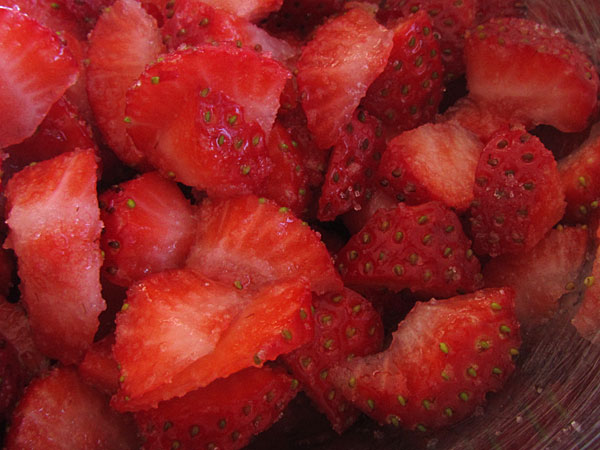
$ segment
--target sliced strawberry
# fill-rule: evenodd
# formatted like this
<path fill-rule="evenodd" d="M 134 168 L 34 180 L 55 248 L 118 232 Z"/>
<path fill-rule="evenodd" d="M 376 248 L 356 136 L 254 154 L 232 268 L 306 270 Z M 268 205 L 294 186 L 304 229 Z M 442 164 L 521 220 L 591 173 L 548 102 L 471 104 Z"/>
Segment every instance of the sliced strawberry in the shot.
<path fill-rule="evenodd" d="M 17 10 L 0 7 L 0 64 L 2 68 L 0 72 L 0 148 L 19 143 L 33 134 L 51 107 L 77 79 L 78 71 L 77 63 L 70 52 L 51 29 L 47 28 L 25 14 Z"/>
<path fill-rule="evenodd" d="M 303 107 L 307 117 L 309 130 L 314 134 L 317 145 L 325 150 L 334 144 L 341 137 L 343 126 L 349 122 L 352 115 L 370 85 L 384 70 L 393 45 L 393 34 L 377 23 L 371 13 L 360 7 L 355 7 L 318 28 L 313 38 L 304 48 L 297 67 L 298 73 L 297 78 Z"/>
<path fill-rule="evenodd" d="M 5 420 L 9 418 L 13 408 L 20 397 L 26 381 L 25 369 L 20 363 L 18 353 L 11 343 L 0 332 L 0 420 Z"/>
<path fill-rule="evenodd" d="M 195 242 L 188 258 L 187 265 L 200 271 L 208 276 L 230 283 L 239 283 L 243 286 L 255 287 L 278 280 L 303 277 L 309 281 L 312 290 L 318 294 L 340 291 L 342 283 L 334 268 L 332 261 L 318 234 L 294 216 L 284 207 L 280 208 L 270 201 L 252 195 L 224 201 L 206 202 L 201 205 L 199 216 L 199 226 Z"/>
<path fill-rule="evenodd" d="M 514 310 L 514 291 L 508 289 L 488 289 L 442 301 L 432 300 L 426 303 L 418 303 L 399 326 L 388 349 L 381 353 L 364 357 L 357 357 L 330 371 L 330 377 L 341 392 L 359 408 L 382 424 L 390 424 L 423 431 L 456 423 L 474 412 L 477 407 L 485 402 L 485 393 L 499 390 L 515 368 L 512 358 L 520 344 L 519 327 Z"/>
<path fill-rule="evenodd" d="M 160 450 L 172 448 L 217 448 L 223 450 L 232 450 L 239 449 L 247 445 L 252 437 L 268 428 L 280 418 L 284 409 L 297 393 L 298 382 L 290 377 L 282 371 L 265 367 L 260 369 L 250 368 L 236 373 L 227 378 L 217 380 L 208 386 L 189 393 L 183 397 L 160 403 L 156 409 L 136 413 L 135 418 L 145 439 L 144 448 L 150 450 Z"/>
<path fill-rule="evenodd" d="M 189 270 L 178 270 L 151 275 L 130 289 L 127 302 L 117 319 L 116 342 L 113 351 L 121 368 L 122 382 L 120 391 L 113 399 L 113 405 L 120 410 L 137 410 L 155 407 L 157 403 L 208 385 L 214 380 L 251 366 L 259 366 L 308 342 L 313 336 L 312 322 L 309 318 L 311 296 L 307 284 L 297 281 L 270 285 L 255 294 L 242 292 L 237 285 L 227 285 L 211 281 L 203 275 Z"/>
<path fill-rule="evenodd" d="M 383 342 L 383 326 L 379 315 L 370 302 L 357 293 L 345 288 L 341 294 L 328 294 L 313 298 L 315 335 L 311 342 L 284 356 L 284 360 L 290 368 L 295 377 L 300 381 L 301 385 L 320 410 L 326 414 L 336 432 L 341 433 L 355 422 L 359 414 L 335 388 L 328 378 L 328 373 L 331 368 L 356 356 L 363 356 L 381 351 Z"/>
<path fill-rule="evenodd" d="M 119 387 L 120 371 L 117 363 L 113 355 L 112 348 L 114 344 L 115 340 L 114 334 L 110 334 L 99 341 L 94 342 L 91 347 L 87 351 L 83 360 L 77 369 L 80 377 L 87 383 L 93 386 L 100 391 L 110 395 L 116 393 Z"/>
<path fill-rule="evenodd" d="M 240 3 L 238 0 L 203 0 L 203 2 L 215 8 L 221 9 L 250 21 L 258 21 L 266 17 L 270 13 L 278 10 L 281 6 L 284 0 L 246 0 Z"/>
<path fill-rule="evenodd" d="M 495 256 L 505 253 L 523 252 L 534 247 L 543 237 L 562 217 L 565 209 L 564 196 L 556 163 L 552 154 L 537 138 L 519 129 L 509 131 L 499 132 L 491 139 L 482 152 L 476 171 L 474 194 L 475 199 L 470 211 L 471 230 L 476 253 Z"/>
<path fill-rule="evenodd" d="M 125 117 L 126 91 L 138 78 L 147 64 L 154 62 L 159 54 L 164 51 L 161 36 L 154 18 L 148 15 L 137 0 L 117 0 L 111 7 L 105 10 L 89 37 L 87 80 L 87 90 L 90 104 L 95 115 L 96 122 L 106 142 L 122 161 L 129 165 L 144 167 L 145 163 L 144 154 L 137 149 L 126 132 L 124 119 Z"/>
<path fill-rule="evenodd" d="M 345 126 L 341 136 L 334 146 L 330 157 L 328 169 L 319 200 L 319 206 L 318 219 L 324 221 L 334 220 L 337 216 L 352 210 L 360 210 L 367 197 L 371 195 L 372 189 L 375 182 L 375 174 L 385 147 L 385 142 L 382 136 L 381 123 L 376 119 L 363 110 L 357 110 L 353 115 L 352 120 Z"/>
<path fill-rule="evenodd" d="M 376 116 L 394 131 L 404 131 L 430 121 L 436 113 L 443 94 L 443 69 L 439 43 L 434 36 L 431 20 L 426 12 L 422 11 L 405 19 L 394 28 L 393 48 L 384 71 L 370 86 L 362 103 L 369 112 Z"/>
<path fill-rule="evenodd" d="M 599 82 L 598 75 L 589 58 L 555 29 L 523 19 L 513 18 L 498 18 L 478 26 L 467 36 L 465 54 L 469 95 L 477 101 L 484 101 L 503 109 L 508 114 L 524 123 L 529 122 L 548 124 L 566 132 L 580 131 L 587 126 L 591 114 L 596 111 Z"/>
<path fill-rule="evenodd" d="M 105 254 L 104 265 L 105 276 L 113 283 L 125 287 L 149 274 L 173 268 L 183 267 L 194 237 L 196 226 L 191 205 L 174 182 L 164 178 L 156 172 L 149 172 L 135 179 L 123 183 L 108 190 L 100 196 L 101 218 L 105 226 L 101 239 L 101 247 Z"/>
<path fill-rule="evenodd" d="M 376 211 L 382 208 L 392 208 L 396 206 L 398 202 L 392 197 L 387 194 L 381 189 L 375 189 L 369 198 L 367 198 L 361 209 L 356 211 L 350 211 L 343 216 L 342 219 L 345 226 L 352 235 L 357 234 L 366 224 L 370 218 L 374 215 Z"/>
<path fill-rule="evenodd" d="M 458 210 L 466 210 L 473 199 L 473 187 L 475 179 L 475 172 L 483 146 L 478 138 L 472 133 L 456 123 L 449 122 L 436 124 L 426 124 L 412 130 L 406 131 L 390 141 L 380 163 L 378 174 L 380 185 L 399 201 L 405 201 L 409 204 L 417 204 L 432 200 L 437 200 Z"/>
<path fill-rule="evenodd" d="M 558 300 L 565 294 L 574 290 L 583 265 L 586 259 L 586 254 L 588 243 L 588 231 L 583 228 L 570 227 L 566 228 L 560 227 L 551 231 L 532 249 L 521 254 L 501 256 L 490 261 L 483 270 L 486 286 L 493 287 L 511 286 L 516 290 L 515 306 L 518 319 L 524 325 L 530 326 L 544 322 L 551 318 L 558 309 Z"/>
<path fill-rule="evenodd" d="M 138 447 L 139 443 L 134 423 L 131 419 L 110 409 L 107 397 L 82 381 L 73 368 L 56 368 L 30 383 L 14 413 L 6 442 L 7 450 L 25 449 L 60 448 L 63 442 L 74 448 L 96 448 L 120 450 L 127 450 Z"/>
<path fill-rule="evenodd" d="M 470 242 L 464 234 L 460 221 L 454 212 L 436 201 L 412 207 L 399 204 L 396 208 L 382 209 L 375 213 L 360 232 L 353 236 L 347 244 L 338 254 L 337 261 L 339 270 L 345 283 L 350 286 L 363 287 L 385 287 L 396 292 L 406 288 L 430 296 L 449 297 L 461 292 L 470 292 L 481 287 L 480 264 L 470 248 Z"/>
<path fill-rule="evenodd" d="M 57 359 L 66 364 L 78 362 L 92 342 L 98 326 L 98 315 L 106 306 L 101 294 L 99 271 L 102 261 L 99 243 L 101 228 L 96 190 L 96 163 L 93 150 L 76 150 L 26 168 L 12 177 L 6 189 L 9 233 L 5 247 L 13 249 L 18 257 L 18 271 L 21 281 L 22 299 L 27 310 L 36 344 L 47 356 Z"/>

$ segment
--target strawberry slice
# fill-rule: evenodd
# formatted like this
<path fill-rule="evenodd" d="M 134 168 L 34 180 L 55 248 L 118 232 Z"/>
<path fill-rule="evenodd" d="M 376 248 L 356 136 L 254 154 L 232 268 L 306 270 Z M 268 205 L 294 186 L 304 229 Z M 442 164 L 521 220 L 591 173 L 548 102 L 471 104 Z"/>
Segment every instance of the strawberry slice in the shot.
<path fill-rule="evenodd" d="M 475 172 L 483 147 L 479 139 L 469 131 L 456 123 L 448 122 L 437 124 L 426 124 L 412 130 L 406 131 L 390 141 L 380 163 L 378 174 L 381 186 L 399 201 L 405 201 L 409 204 L 417 204 L 433 200 L 441 201 L 448 206 L 463 211 L 469 207 L 473 198 L 473 187 L 475 179 Z"/>
<path fill-rule="evenodd" d="M 589 58 L 557 30 L 528 20 L 515 18 L 498 18 L 478 26 L 467 35 L 465 53 L 468 87 L 471 98 L 494 104 L 524 123 L 531 122 L 551 125 L 565 132 L 581 131 L 588 125 L 590 116 L 596 111 L 599 82 L 598 75 Z"/>
<path fill-rule="evenodd" d="M 369 112 L 381 120 L 395 131 L 409 130 L 430 121 L 436 113 L 443 94 L 443 69 L 439 43 L 434 36 L 431 20 L 425 11 L 420 11 L 399 23 L 394 30 L 393 47 L 385 69 L 371 85 L 362 103 Z"/>
<path fill-rule="evenodd" d="M 300 382 L 304 390 L 322 412 L 326 414 L 334 430 L 340 434 L 355 422 L 360 412 L 348 403 L 346 399 L 338 393 L 327 375 L 331 368 L 356 356 L 363 356 L 381 351 L 383 342 L 383 328 L 381 317 L 368 300 L 350 289 L 344 289 L 341 294 L 328 294 L 313 298 L 315 336 L 313 340 L 296 350 L 284 356 L 284 360 L 294 375 Z"/>
<path fill-rule="evenodd" d="M 13 415 L 6 441 L 6 450 L 53 448 L 57 448 L 58 443 L 66 443 L 74 448 L 99 448 L 119 450 L 127 450 L 138 447 L 139 443 L 134 423 L 131 419 L 110 409 L 107 397 L 82 381 L 73 368 L 56 368 L 33 381 L 27 388 Z"/>
<path fill-rule="evenodd" d="M 263 284 L 285 279 L 304 277 L 309 281 L 312 291 L 321 294 L 340 291 L 342 283 L 334 268 L 332 260 L 318 234 L 290 213 L 287 208 L 278 206 L 270 201 L 252 195 L 224 201 L 207 201 L 201 205 L 199 216 L 199 225 L 195 241 L 186 264 L 210 277 L 229 283 L 234 283 L 255 288 Z"/>
<path fill-rule="evenodd" d="M 586 254 L 588 243 L 588 232 L 585 228 L 565 227 L 560 226 L 550 231 L 533 249 L 521 254 L 511 255 L 503 255 L 490 261 L 484 268 L 484 279 L 487 287 L 512 286 L 516 292 L 515 304 L 517 316 L 522 325 L 530 326 L 545 322 L 555 314 L 559 307 L 558 300 L 565 294 L 574 290 L 583 265 L 586 260 Z"/>
<path fill-rule="evenodd" d="M 372 13 L 361 7 L 356 7 L 331 20 L 317 29 L 313 38 L 304 48 L 297 67 L 298 72 L 297 77 L 302 104 L 308 120 L 308 128 L 314 135 L 316 143 L 321 149 L 326 149 L 335 144 L 342 134 L 343 126 L 349 122 L 353 113 L 370 85 L 385 69 L 393 44 L 393 33 L 378 24 Z"/>
<path fill-rule="evenodd" d="M 191 205 L 175 183 L 162 177 L 156 172 L 149 172 L 137 178 L 113 187 L 100 196 L 101 218 L 105 226 L 101 239 L 101 247 L 105 254 L 104 265 L 104 273 L 108 280 L 115 284 L 126 287 L 146 275 L 172 268 L 183 267 L 194 237 L 196 226 Z"/>
<path fill-rule="evenodd" d="M 104 11 L 89 37 L 87 80 L 87 90 L 90 104 L 95 116 L 97 124 L 106 142 L 120 159 L 128 165 L 143 167 L 147 164 L 143 153 L 137 149 L 126 132 L 124 119 L 125 117 L 126 91 L 138 78 L 147 64 L 154 62 L 159 54 L 164 51 L 161 36 L 155 20 L 147 14 L 137 0 L 117 0 L 112 6 Z"/>
<path fill-rule="evenodd" d="M 18 257 L 18 271 L 21 281 L 22 300 L 27 310 L 36 344 L 43 353 L 66 364 L 77 363 L 91 344 L 98 326 L 98 315 L 106 306 L 101 294 L 99 271 L 102 261 L 99 243 L 101 228 L 96 190 L 96 175 L 97 167 L 93 150 L 76 150 L 26 168 L 12 177 L 6 189 L 9 233 L 5 247 L 13 249 Z"/>
<path fill-rule="evenodd" d="M 77 369 L 80 377 L 87 383 L 93 386 L 100 391 L 110 395 L 116 393 L 119 387 L 120 371 L 117 363 L 113 355 L 112 348 L 116 339 L 112 333 L 102 339 L 93 343 L 86 353 L 83 360 Z"/>
<path fill-rule="evenodd" d="M 78 66 L 70 51 L 66 48 L 54 32 L 18 10 L 0 7 L 0 61 L 1 65 L 0 76 L 0 148 L 19 143 L 33 134 L 36 128 L 42 121 L 53 104 L 63 95 L 67 88 L 76 82 L 78 74 Z"/>
<path fill-rule="evenodd" d="M 470 248 L 470 242 L 464 234 L 460 221 L 454 212 L 438 202 L 431 202 L 416 206 L 408 206 L 401 204 L 394 208 L 378 210 L 369 220 L 363 229 L 351 238 L 344 248 L 337 255 L 338 267 L 344 281 L 350 287 L 385 287 L 396 292 L 407 289 L 430 296 L 449 297 L 461 292 L 470 292 L 481 287 L 480 264 Z"/>
<path fill-rule="evenodd" d="M 523 252 L 534 247 L 553 226 L 562 218 L 565 208 L 564 196 L 556 163 L 552 154 L 541 142 L 538 138 L 518 129 L 510 131 L 499 132 L 491 139 L 482 152 L 475 175 L 474 201 L 470 211 L 471 232 L 476 253 L 497 256 L 504 253 Z"/>
<path fill-rule="evenodd" d="M 284 0 L 246 0 L 243 2 L 239 2 L 239 0 L 203 0 L 203 2 L 215 8 L 221 9 L 250 21 L 255 22 L 265 18 L 270 13 L 278 10 L 281 6 Z"/>
<path fill-rule="evenodd" d="M 265 367 L 260 369 L 250 368 L 236 373 L 225 379 L 219 379 L 208 386 L 189 393 L 183 397 L 159 403 L 156 409 L 136 413 L 135 418 L 141 433 L 145 439 L 144 449 L 159 450 L 173 448 L 186 448 L 236 450 L 246 446 L 252 437 L 268 428 L 280 418 L 284 409 L 297 393 L 298 382 L 280 370 Z"/>
<path fill-rule="evenodd" d="M 477 407 L 485 402 L 485 393 L 499 390 L 515 368 L 512 358 L 520 345 L 519 326 L 514 313 L 514 291 L 508 289 L 488 289 L 442 301 L 432 300 L 426 303 L 418 303 L 399 326 L 388 349 L 381 353 L 364 357 L 357 357 L 330 371 L 330 377 L 345 396 L 364 412 L 382 424 L 390 424 L 423 431 L 456 423 L 474 412 Z"/>
<path fill-rule="evenodd" d="M 385 142 L 382 136 L 382 128 L 380 122 L 363 110 L 357 110 L 354 114 L 351 121 L 346 125 L 339 139 L 334 146 L 330 157 L 328 169 L 319 200 L 318 218 L 322 221 L 333 221 L 337 216 L 352 210 L 359 210 L 367 197 L 371 195 L 373 186 L 375 182 L 375 174 L 382 154 L 385 149 Z"/>

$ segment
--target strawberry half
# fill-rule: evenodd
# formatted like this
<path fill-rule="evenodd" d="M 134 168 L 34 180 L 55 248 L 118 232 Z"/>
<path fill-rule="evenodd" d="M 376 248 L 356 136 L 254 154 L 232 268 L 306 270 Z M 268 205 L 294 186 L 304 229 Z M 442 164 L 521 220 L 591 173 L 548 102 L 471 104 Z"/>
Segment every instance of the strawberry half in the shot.
<path fill-rule="evenodd" d="M 498 18 L 478 26 L 467 35 L 465 55 L 469 95 L 476 100 L 494 104 L 524 123 L 528 122 L 551 125 L 565 132 L 581 131 L 588 125 L 590 117 L 597 109 L 597 100 L 599 81 L 597 72 L 589 58 L 557 30 L 528 20 L 515 18 Z"/>
<path fill-rule="evenodd" d="M 14 249 L 18 259 L 18 271 L 21 281 L 22 300 L 27 310 L 36 344 L 43 353 L 66 364 L 77 363 L 91 344 L 98 326 L 98 316 L 106 306 L 101 294 L 99 271 L 102 261 L 99 242 L 102 225 L 98 205 L 96 190 L 96 176 L 97 166 L 93 150 L 76 150 L 26 168 L 13 176 L 6 189 L 9 233 L 5 247 Z"/>
<path fill-rule="evenodd" d="M 562 218 L 565 208 L 564 196 L 556 163 L 552 154 L 541 142 L 538 138 L 518 129 L 509 131 L 499 132 L 491 139 L 482 152 L 475 175 L 474 200 L 470 212 L 471 231 L 476 253 L 497 256 L 503 253 L 522 252 L 535 246 L 552 227 Z"/>
<path fill-rule="evenodd" d="M 366 93 L 369 86 L 384 70 L 393 46 L 393 33 L 377 23 L 372 13 L 361 7 L 355 7 L 342 15 L 332 19 L 317 29 L 313 38 L 304 48 L 297 66 L 297 79 L 303 108 L 306 114 L 309 130 L 313 133 L 318 147 L 326 149 L 335 144 L 341 136 L 343 126 L 349 122 L 353 113 Z"/>
<path fill-rule="evenodd" d="M 303 389 L 322 412 L 326 414 L 334 430 L 340 434 L 355 422 L 360 412 L 348 403 L 346 399 L 337 391 L 328 377 L 329 369 L 356 356 L 363 356 L 380 351 L 383 343 L 383 327 L 380 315 L 368 300 L 350 289 L 344 289 L 341 294 L 327 294 L 313 298 L 315 336 L 313 340 L 296 350 L 284 356 L 284 360 L 294 375 L 300 382 Z"/>
<path fill-rule="evenodd" d="M 515 368 L 512 358 L 520 345 L 519 326 L 514 313 L 514 292 L 509 288 L 481 290 L 475 293 L 441 301 L 433 300 L 426 303 L 418 303 L 399 326 L 388 349 L 381 353 L 364 357 L 356 357 L 329 372 L 333 382 L 350 401 L 364 412 L 382 424 L 389 424 L 422 431 L 452 424 L 472 414 L 476 407 L 484 403 L 486 392 L 499 390 Z"/>
<path fill-rule="evenodd" d="M 470 292 L 481 287 L 480 264 L 470 248 L 470 242 L 464 234 L 460 221 L 454 212 L 436 201 L 416 206 L 406 206 L 402 204 L 390 209 L 381 209 L 375 213 L 360 232 L 353 236 L 337 256 L 338 268 L 346 285 L 357 287 L 385 287 L 396 292 L 407 288 L 428 296 L 449 297 L 461 292 Z"/>
<path fill-rule="evenodd" d="M 64 46 L 58 36 L 52 31 L 18 10 L 0 7 L 0 87 L 0 148 L 20 143 L 33 134 L 51 107 L 78 78 L 78 66 L 70 51 Z"/>
<path fill-rule="evenodd" d="M 236 373 L 225 379 L 219 379 L 208 386 L 189 393 L 183 397 L 160 403 L 156 409 L 136 413 L 135 418 L 141 433 L 145 437 L 144 450 L 160 450 L 172 448 L 185 448 L 233 450 L 239 449 L 247 445 L 253 436 L 267 429 L 280 418 L 284 409 L 297 393 L 298 381 L 291 378 L 283 371 L 265 367 L 260 369 L 250 368 Z"/>

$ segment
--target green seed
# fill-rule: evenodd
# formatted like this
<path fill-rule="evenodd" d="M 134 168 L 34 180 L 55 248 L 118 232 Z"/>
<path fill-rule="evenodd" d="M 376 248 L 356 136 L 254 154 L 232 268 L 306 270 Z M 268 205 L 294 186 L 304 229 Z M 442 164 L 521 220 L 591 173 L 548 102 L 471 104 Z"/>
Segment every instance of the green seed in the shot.
<path fill-rule="evenodd" d="M 439 344 L 440 351 L 441 350 L 444 354 L 448 354 L 449 352 L 449 348 L 447 344 L 443 342 Z"/>

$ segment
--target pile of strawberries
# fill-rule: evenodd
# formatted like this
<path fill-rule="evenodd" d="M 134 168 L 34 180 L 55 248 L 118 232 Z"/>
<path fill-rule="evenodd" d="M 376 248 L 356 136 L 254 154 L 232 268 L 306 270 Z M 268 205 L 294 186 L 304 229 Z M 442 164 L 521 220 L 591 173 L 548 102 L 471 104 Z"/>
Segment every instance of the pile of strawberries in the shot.
<path fill-rule="evenodd" d="M 514 371 L 522 335 L 556 315 L 563 294 L 584 290 L 581 302 L 569 312 L 582 338 L 598 343 L 600 324 L 600 255 L 594 260 L 599 233 L 600 167 L 599 77 L 591 60 L 560 31 L 531 21 L 523 4 L 509 0 L 366 0 L 362 2 L 296 0 L 0 0 L 0 146 L 2 170 L 3 248 L 0 257 L 0 419 L 6 423 L 6 449 L 239 449 L 276 422 L 301 390 L 341 435 L 364 413 L 377 423 L 425 433 L 460 422 L 485 403 L 487 393 L 499 391 Z"/>

